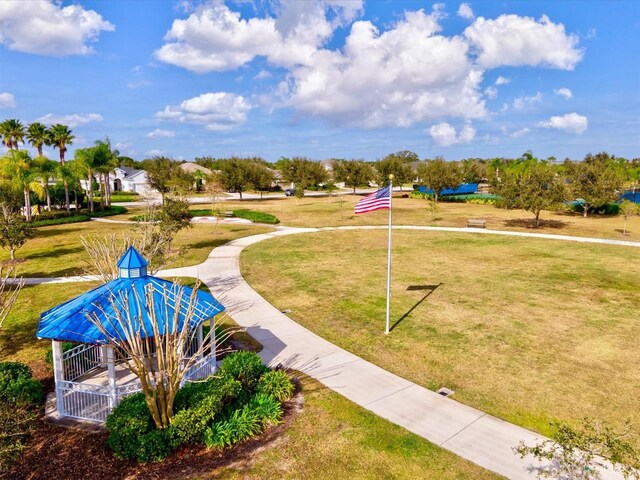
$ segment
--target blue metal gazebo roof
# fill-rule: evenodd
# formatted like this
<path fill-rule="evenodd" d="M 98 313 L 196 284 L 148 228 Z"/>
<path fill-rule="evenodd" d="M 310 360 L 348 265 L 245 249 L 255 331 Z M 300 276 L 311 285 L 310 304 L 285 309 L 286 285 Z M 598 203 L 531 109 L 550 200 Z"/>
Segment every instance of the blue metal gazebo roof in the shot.
<path fill-rule="evenodd" d="M 42 313 L 37 332 L 37 337 L 91 344 L 106 344 L 109 340 L 89 318 L 96 318 L 112 337 L 124 339 L 124 335 L 116 320 L 116 310 L 134 322 L 134 328 L 141 337 L 153 336 L 151 309 L 155 310 L 155 318 L 169 319 L 159 325 L 161 335 L 165 333 L 165 328 L 172 332 L 174 315 L 177 315 L 177 327 L 179 332 L 183 328 L 189 307 L 192 288 L 178 285 L 167 280 L 146 275 L 146 261 L 132 246 L 119 261 L 120 277 Z M 190 330 L 226 309 L 212 295 L 203 291 L 197 291 L 188 327 Z M 152 292 L 152 301 L 147 304 L 147 292 Z M 134 269 L 138 269 L 142 275 L 129 275 Z"/>

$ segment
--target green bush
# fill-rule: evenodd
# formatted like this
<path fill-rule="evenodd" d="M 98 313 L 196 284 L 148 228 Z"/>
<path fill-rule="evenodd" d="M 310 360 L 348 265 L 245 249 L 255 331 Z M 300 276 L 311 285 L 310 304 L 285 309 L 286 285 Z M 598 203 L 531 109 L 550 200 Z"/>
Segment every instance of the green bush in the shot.
<path fill-rule="evenodd" d="M 205 431 L 204 438 L 205 445 L 210 448 L 214 447 L 222 449 L 252 437 L 256 435 L 262 431 L 262 423 L 255 410 L 246 405 L 240 409 L 234 410 L 227 419 L 215 423 Z"/>
<path fill-rule="evenodd" d="M 109 434 L 107 441 L 107 445 L 113 452 L 116 457 L 129 459 L 138 459 L 140 452 L 140 439 L 145 435 L 155 429 L 155 425 L 147 405 L 143 393 L 137 393 L 126 398 L 115 408 L 107 418 L 106 423 L 106 427 Z M 145 456 L 149 453 L 145 451 Z"/>
<path fill-rule="evenodd" d="M 120 206 L 113 206 L 113 205 L 109 207 L 105 207 L 104 211 L 100 210 L 96 210 L 92 213 L 86 213 L 92 217 L 102 217 L 123 214 L 127 212 L 127 208 Z"/>
<path fill-rule="evenodd" d="M 294 386 L 286 373 L 280 369 L 276 371 L 268 371 L 261 376 L 258 382 L 256 392 L 259 394 L 267 395 L 272 397 L 276 400 L 281 402 L 290 399 L 294 390 Z"/>
<path fill-rule="evenodd" d="M 249 401 L 249 408 L 253 410 L 256 414 L 261 423 L 262 427 L 265 428 L 270 425 L 275 425 L 279 423 L 282 417 L 283 412 L 281 403 L 272 396 L 263 394 L 257 394 Z"/>
<path fill-rule="evenodd" d="M 26 404 L 37 405 L 43 402 L 43 391 L 42 384 L 38 381 L 32 378 L 32 373 L 30 368 L 23 364 L 16 362 L 4 362 L 0 364 L 0 399 L 9 402 L 17 404 Z"/>
<path fill-rule="evenodd" d="M 85 222 L 90 220 L 89 215 L 75 215 L 73 216 L 67 216 L 62 218 L 58 218 L 39 220 L 32 221 L 30 224 L 34 227 L 42 227 L 56 225 Z"/>
<path fill-rule="evenodd" d="M 247 209 L 237 209 L 232 211 L 234 217 L 246 219 L 256 223 L 279 224 L 279 219 L 273 215 L 267 213 L 249 210 Z"/>
<path fill-rule="evenodd" d="M 227 356 L 221 363 L 220 368 L 220 374 L 231 377 L 239 381 L 246 390 L 253 392 L 260 378 L 265 372 L 269 371 L 268 367 L 264 366 L 258 354 L 254 352 L 241 351 Z"/>
<path fill-rule="evenodd" d="M 172 449 L 169 438 L 169 434 L 166 430 L 154 429 L 141 436 L 140 435 L 136 457 L 139 462 L 144 463 L 159 461 L 164 459 L 171 453 Z"/>
<path fill-rule="evenodd" d="M 591 214 L 618 215 L 619 213 L 619 203 L 608 203 L 603 205 L 595 207 L 590 207 L 589 214 Z M 573 212 L 583 213 L 584 209 L 583 204 L 575 202 L 571 204 Z"/>

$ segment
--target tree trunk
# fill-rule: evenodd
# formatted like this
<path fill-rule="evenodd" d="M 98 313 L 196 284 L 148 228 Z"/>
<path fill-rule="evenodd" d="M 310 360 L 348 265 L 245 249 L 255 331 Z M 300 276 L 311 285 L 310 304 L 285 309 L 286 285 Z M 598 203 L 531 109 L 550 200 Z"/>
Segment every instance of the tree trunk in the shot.
<path fill-rule="evenodd" d="M 31 213 L 30 198 L 29 191 L 26 187 L 23 192 L 24 194 L 25 214 L 25 218 L 27 222 L 31 222 Z"/>
<path fill-rule="evenodd" d="M 105 201 L 106 191 L 104 183 L 104 174 L 100 172 L 99 177 L 99 185 L 101 210 L 104 211 L 105 209 Z"/>
<path fill-rule="evenodd" d="M 69 193 L 68 180 L 66 179 L 64 180 L 65 196 L 65 202 L 66 208 L 68 215 L 71 215 L 70 206 Z"/>
<path fill-rule="evenodd" d="M 80 207 L 78 201 L 77 191 L 74 188 L 74 196 L 76 212 L 79 211 Z"/>
<path fill-rule="evenodd" d="M 109 207 L 111 206 L 111 193 L 110 176 L 109 172 L 105 172 L 105 184 L 106 202 L 106 206 Z"/>
<path fill-rule="evenodd" d="M 50 194 L 48 186 L 48 182 L 46 182 L 45 185 L 46 198 L 47 204 L 47 208 L 50 213 L 51 210 L 51 203 Z"/>
<path fill-rule="evenodd" d="M 15 248 L 11 247 L 10 250 L 10 257 L 12 261 L 14 261 L 16 260 L 15 253 Z"/>
<path fill-rule="evenodd" d="M 241 201 L 243 199 L 242 195 L 242 191 L 240 188 L 238 191 L 240 198 Z"/>
<path fill-rule="evenodd" d="M 87 193 L 89 198 L 90 212 L 93 213 L 94 211 L 94 201 L 93 197 L 92 182 L 93 178 L 91 171 L 90 171 L 88 175 L 88 186 Z"/>
<path fill-rule="evenodd" d="M 625 215 L 624 218 L 623 235 L 626 235 L 627 223 L 627 215 Z"/>
<path fill-rule="evenodd" d="M 539 220 L 540 215 L 540 211 L 537 211 L 535 214 L 535 224 L 536 228 L 539 228 L 540 223 Z"/>
<path fill-rule="evenodd" d="M 355 196 L 356 191 L 356 187 L 354 184 L 353 189 L 353 193 Z"/>
<path fill-rule="evenodd" d="M 587 203 L 585 203 L 583 209 L 583 217 L 586 218 L 588 217 L 588 209 L 589 207 Z"/>

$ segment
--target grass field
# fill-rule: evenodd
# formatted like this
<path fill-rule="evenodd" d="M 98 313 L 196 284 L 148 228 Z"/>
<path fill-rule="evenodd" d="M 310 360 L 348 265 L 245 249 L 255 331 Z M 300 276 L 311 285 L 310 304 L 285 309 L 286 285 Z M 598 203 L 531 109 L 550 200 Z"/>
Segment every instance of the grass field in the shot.
<path fill-rule="evenodd" d="M 20 262 L 16 264 L 17 275 L 28 277 L 49 277 L 66 276 L 83 274 L 86 267 L 87 255 L 80 241 L 80 236 L 95 235 L 105 235 L 113 233 L 125 233 L 131 231 L 131 225 L 99 222 L 87 222 L 83 223 L 39 228 L 36 232 L 36 237 L 28 241 L 25 246 L 17 251 L 16 255 Z M 186 253 L 173 264 L 167 267 L 178 267 L 197 264 L 204 261 L 213 248 L 236 238 L 271 231 L 269 227 L 249 225 L 219 225 L 214 233 L 213 225 L 195 225 L 190 229 L 184 230 L 177 234 L 172 247 L 176 248 L 188 246 Z M 4 249 L 0 254 L 0 261 L 6 261 L 10 257 Z"/>
<path fill-rule="evenodd" d="M 543 212 L 541 216 L 542 228 L 533 230 L 533 215 L 523 210 L 504 210 L 491 205 L 482 205 L 440 202 L 437 216 L 427 212 L 427 204 L 426 200 L 396 197 L 393 201 L 394 225 L 424 225 L 466 227 L 468 218 L 486 219 L 487 228 L 520 231 L 537 231 L 556 234 L 633 240 L 640 241 L 640 217 L 630 217 L 627 228 L 629 235 L 622 237 L 623 218 L 618 216 L 593 215 L 585 219 L 578 213 L 555 212 Z M 288 226 L 309 227 L 355 225 L 385 225 L 388 221 L 388 211 L 379 211 L 364 215 L 353 214 L 355 202 L 362 196 L 342 195 L 338 197 L 306 197 L 302 199 L 288 198 L 257 200 L 229 201 L 224 202 L 225 209 L 247 208 L 272 214 L 280 220 L 280 224 Z"/>
<path fill-rule="evenodd" d="M 638 313 L 640 309 L 640 249 L 635 248 L 483 235 L 399 231 L 394 233 L 392 298 L 391 335 L 384 336 L 386 268 L 386 230 L 359 232 L 328 232 L 277 238 L 253 245 L 241 255 L 244 278 L 279 309 L 292 309 L 292 318 L 323 337 L 384 368 L 433 390 L 445 386 L 455 391 L 454 398 L 512 422 L 545 433 L 550 420 L 579 421 L 584 415 L 618 423 L 628 416 L 640 428 L 640 398 L 637 379 L 640 362 Z"/>

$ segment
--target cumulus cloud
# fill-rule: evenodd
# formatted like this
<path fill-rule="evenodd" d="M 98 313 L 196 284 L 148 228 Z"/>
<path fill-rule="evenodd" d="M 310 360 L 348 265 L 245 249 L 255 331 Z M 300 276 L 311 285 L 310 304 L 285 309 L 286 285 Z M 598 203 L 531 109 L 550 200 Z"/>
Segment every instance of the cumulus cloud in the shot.
<path fill-rule="evenodd" d="M 149 138 L 171 138 L 175 137 L 175 132 L 173 131 L 160 129 L 156 129 L 146 134 L 148 135 L 145 135 Z"/>
<path fill-rule="evenodd" d="M 249 62 L 258 56 L 264 56 L 274 65 L 288 67 L 308 62 L 315 51 L 329 39 L 337 26 L 354 19 L 362 9 L 362 1 L 338 0 L 318 0 L 320 1 L 288 2 L 280 4 L 278 17 L 242 19 L 240 13 L 230 10 L 226 5 L 217 3 L 200 5 L 187 19 L 176 19 L 165 37 L 165 44 L 155 52 L 155 57 L 164 62 L 182 67 L 200 73 L 235 69 Z M 328 21 L 326 13 L 329 9 L 333 15 L 333 22 Z"/>
<path fill-rule="evenodd" d="M 495 82 L 495 85 L 499 86 L 500 85 L 504 85 L 509 83 L 512 81 L 508 78 L 506 78 L 502 76 L 498 76 L 498 77 Z"/>
<path fill-rule="evenodd" d="M 518 130 L 510 134 L 511 137 L 515 138 L 519 138 L 529 133 L 530 131 L 530 129 L 525 127 L 523 128 Z"/>
<path fill-rule="evenodd" d="M 71 5 L 64 7 L 59 3 L 46 0 L 33 0 L 29 1 L 0 2 L 0 43 L 4 44 L 11 50 L 35 54 L 51 56 L 84 55 L 92 53 L 94 49 L 88 44 L 97 40 L 101 32 L 115 30 L 114 25 L 103 19 L 101 15 L 92 10 L 86 10 L 78 5 Z"/>
<path fill-rule="evenodd" d="M 552 116 L 548 121 L 540 122 L 539 126 L 547 128 L 552 128 L 565 131 L 570 133 L 581 134 L 588 128 L 588 120 L 586 116 L 582 116 L 574 112 L 559 116 Z"/>
<path fill-rule="evenodd" d="M 16 106 L 15 99 L 14 95 L 7 92 L 2 92 L 4 93 L 0 93 L 0 108 L 15 108 Z"/>
<path fill-rule="evenodd" d="M 494 87 L 490 87 L 492 86 L 488 87 L 484 90 L 484 94 L 490 99 L 494 99 L 497 97 L 498 93 L 497 89 Z"/>
<path fill-rule="evenodd" d="M 66 125 L 72 128 L 81 125 L 93 122 L 98 122 L 103 120 L 103 118 L 100 114 L 94 113 L 83 114 L 83 113 L 64 115 L 58 115 L 49 113 L 37 119 L 37 121 L 47 125 L 60 124 Z"/>
<path fill-rule="evenodd" d="M 284 106 L 291 106 L 305 114 L 325 118 L 331 121 L 373 128 L 388 126 L 408 126 L 422 120 L 452 116 L 466 118 L 479 118 L 486 115 L 485 106 L 479 90 L 483 72 L 474 67 L 467 56 L 468 46 L 462 38 L 439 36 L 441 12 L 436 9 L 429 15 L 423 11 L 405 12 L 405 17 L 390 29 L 382 33 L 369 21 L 354 22 L 342 50 L 318 50 L 308 65 L 301 65 L 291 70 L 286 81 L 279 86 Z"/>
<path fill-rule="evenodd" d="M 510 14 L 500 16 L 495 19 L 486 19 L 480 16 L 465 30 L 464 35 L 473 46 L 477 54 L 477 63 L 484 68 L 495 68 L 501 66 L 546 66 L 571 71 L 582 58 L 584 52 L 576 46 L 579 40 L 576 35 L 572 34 L 567 35 L 563 24 L 552 22 L 548 17 L 543 15 L 539 21 L 532 18 Z"/>
<path fill-rule="evenodd" d="M 436 145 L 441 146 L 450 146 L 456 144 L 466 144 L 471 142 L 475 138 L 476 130 L 469 124 L 463 126 L 459 134 L 458 134 L 453 126 L 446 122 L 441 123 L 433 126 L 429 129 L 429 134 Z"/>
<path fill-rule="evenodd" d="M 567 100 L 572 98 L 573 96 L 572 92 L 570 89 L 566 88 L 561 88 L 557 89 L 554 89 L 554 93 L 557 95 L 562 96 L 567 99 Z"/>
<path fill-rule="evenodd" d="M 247 113 L 253 107 L 244 97 L 226 92 L 216 92 L 203 94 L 184 101 L 177 105 L 167 105 L 163 111 L 156 113 L 156 117 L 160 119 L 177 121 L 183 123 L 195 123 L 205 125 L 207 129 L 214 131 L 227 131 L 244 123 L 247 119 Z"/>
<path fill-rule="evenodd" d="M 475 16 L 471 7 L 470 4 L 466 3 L 461 3 L 458 10 L 457 15 L 465 19 L 471 20 L 475 18 Z"/>
<path fill-rule="evenodd" d="M 514 99 L 513 104 L 513 108 L 517 110 L 522 110 L 530 108 L 534 105 L 541 102 L 543 97 L 541 93 L 537 91 L 537 95 L 526 97 L 519 97 Z"/>

